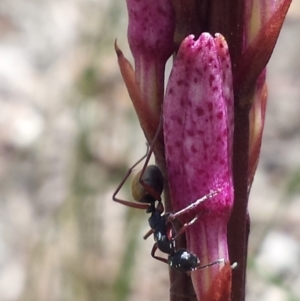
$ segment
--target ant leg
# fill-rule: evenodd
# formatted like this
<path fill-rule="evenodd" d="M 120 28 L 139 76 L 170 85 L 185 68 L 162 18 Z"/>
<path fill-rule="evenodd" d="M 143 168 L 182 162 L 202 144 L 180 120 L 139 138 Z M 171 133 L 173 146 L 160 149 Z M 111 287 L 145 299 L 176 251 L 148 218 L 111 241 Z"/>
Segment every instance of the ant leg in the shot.
<path fill-rule="evenodd" d="M 225 260 L 224 258 L 220 258 L 222 259 L 218 259 L 217 261 L 201 266 L 199 266 L 192 270 L 196 270 L 206 268 L 217 264 L 224 263 L 225 265 Z"/>
<path fill-rule="evenodd" d="M 199 218 L 199 214 L 197 215 L 195 216 L 197 217 L 195 217 L 190 221 L 189 222 L 184 224 L 178 231 L 174 237 L 173 236 L 172 240 L 176 240 L 177 238 L 178 237 L 184 233 L 188 227 L 195 223 L 198 218 Z"/>
<path fill-rule="evenodd" d="M 157 129 L 152 141 L 149 149 L 148 150 L 147 155 L 144 157 L 146 158 L 142 169 L 140 173 L 139 180 L 139 182 L 150 195 L 154 197 L 157 201 L 161 202 L 161 197 L 159 192 L 158 192 L 149 185 L 144 182 L 142 178 L 145 172 L 152 154 L 154 149 L 155 144 L 158 138 L 162 128 L 162 118 L 160 118 L 160 122 Z"/>
<path fill-rule="evenodd" d="M 169 264 L 168 260 L 166 259 L 155 255 L 155 253 L 158 248 L 156 242 L 153 246 L 151 253 L 151 256 L 155 259 L 163 262 L 167 264 Z"/>
<path fill-rule="evenodd" d="M 197 200 L 193 203 L 189 205 L 183 209 L 174 213 L 169 213 L 167 220 L 167 223 L 171 222 L 176 219 L 181 215 L 195 208 L 202 202 L 206 200 L 211 197 L 215 196 L 216 194 L 220 192 L 219 188 L 217 191 L 214 191 Z M 199 218 L 200 214 L 197 214 L 193 219 L 186 223 L 180 228 L 176 234 L 176 235 L 171 239 L 174 240 L 185 232 L 188 227 L 195 223 L 198 218 Z"/>
<path fill-rule="evenodd" d="M 143 236 L 143 240 L 144 238 L 146 240 L 149 236 L 153 234 L 154 230 L 153 232 L 153 229 L 151 229 Z"/>
<path fill-rule="evenodd" d="M 139 160 L 129 169 L 120 183 L 116 189 L 112 197 L 113 201 L 117 202 L 129 207 L 146 210 L 149 206 L 148 204 L 135 203 L 117 198 L 116 196 L 132 172 L 135 167 L 147 157 L 149 147 L 147 144 L 147 151 L 145 155 Z"/>
<path fill-rule="evenodd" d="M 191 204 L 181 210 L 178 211 L 174 213 L 170 213 L 168 217 L 168 222 L 170 222 L 182 215 L 196 208 L 199 204 L 216 195 L 222 190 L 218 189 L 214 191 L 213 191 L 197 200 Z"/>

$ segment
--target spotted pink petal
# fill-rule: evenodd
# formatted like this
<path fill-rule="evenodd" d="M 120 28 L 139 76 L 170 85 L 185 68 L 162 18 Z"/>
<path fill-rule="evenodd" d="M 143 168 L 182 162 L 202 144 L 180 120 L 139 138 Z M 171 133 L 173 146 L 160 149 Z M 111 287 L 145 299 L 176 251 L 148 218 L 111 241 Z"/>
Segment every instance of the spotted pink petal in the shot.
<path fill-rule="evenodd" d="M 196 42 L 193 36 L 187 37 L 182 43 L 169 80 L 164 105 L 164 131 L 168 176 L 173 204 L 175 210 L 181 209 L 203 196 L 214 190 L 221 189 L 222 191 L 216 196 L 214 201 L 203 204 L 207 209 L 220 209 L 232 206 L 232 173 L 231 169 L 233 129 L 233 105 L 232 82 L 230 62 L 226 43 L 222 36 L 217 34 L 216 39 L 204 32 Z"/>
<path fill-rule="evenodd" d="M 159 57 L 160 59 L 167 60 L 174 50 L 174 45 L 173 38 L 175 27 L 175 15 L 171 0 L 163 0 L 159 1 L 147 0 L 126 0 L 128 11 L 129 20 L 128 31 L 128 38 L 131 50 L 134 57 L 142 56 L 151 58 L 155 57 Z"/>
<path fill-rule="evenodd" d="M 219 34 L 214 37 L 207 33 L 202 33 L 198 40 L 194 41 L 194 36 L 189 36 L 182 42 L 168 82 L 163 111 L 164 125 L 164 136 L 166 152 L 167 172 L 173 209 L 177 211 L 184 208 L 210 192 L 220 190 L 218 194 L 202 203 L 193 211 L 181 218 L 182 223 L 187 222 L 200 213 L 200 216 L 195 224 L 187 228 L 186 233 L 188 249 L 196 254 L 200 259 L 204 259 L 203 264 L 222 258 L 228 261 L 227 239 L 227 224 L 233 204 L 232 157 L 233 127 L 233 99 L 231 65 L 228 49 L 225 39 Z M 208 289 L 219 268 L 213 267 L 202 271 L 192 272 L 192 278 L 197 294 L 204 294 Z"/>

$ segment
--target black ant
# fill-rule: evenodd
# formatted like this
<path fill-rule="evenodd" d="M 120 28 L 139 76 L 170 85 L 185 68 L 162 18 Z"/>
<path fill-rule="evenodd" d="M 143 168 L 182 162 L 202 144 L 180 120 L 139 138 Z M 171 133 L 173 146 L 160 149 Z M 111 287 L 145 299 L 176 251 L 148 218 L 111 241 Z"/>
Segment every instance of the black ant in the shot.
<path fill-rule="evenodd" d="M 161 196 L 163 190 L 164 182 L 163 176 L 159 168 L 155 165 L 148 165 L 153 148 L 153 142 L 151 147 L 147 146 L 147 153 L 130 168 L 117 188 L 112 197 L 114 201 L 130 207 L 141 209 L 145 209 L 147 213 L 152 213 L 148 220 L 151 230 L 143 237 L 146 239 L 153 233 L 155 242 L 151 252 L 152 257 L 167 264 L 171 267 L 182 272 L 187 272 L 207 267 L 224 262 L 224 259 L 220 259 L 214 262 L 201 266 L 199 258 L 197 256 L 186 249 L 176 249 L 175 245 L 175 241 L 178 236 L 184 233 L 184 231 L 198 219 L 199 215 L 183 225 L 174 237 L 170 228 L 170 223 L 181 215 L 197 207 L 202 202 L 216 195 L 219 191 L 212 192 L 197 200 L 193 203 L 180 211 L 173 213 L 164 213 L 164 207 L 162 203 Z M 138 202 L 136 203 L 117 198 L 116 196 L 135 167 L 146 158 L 146 160 L 142 169 L 135 177 L 132 183 L 132 193 L 134 200 Z M 169 254 L 167 259 L 155 255 L 157 249 L 164 253 Z M 153 140 L 157 140 L 158 130 Z M 158 202 L 156 207 L 154 204 Z"/>

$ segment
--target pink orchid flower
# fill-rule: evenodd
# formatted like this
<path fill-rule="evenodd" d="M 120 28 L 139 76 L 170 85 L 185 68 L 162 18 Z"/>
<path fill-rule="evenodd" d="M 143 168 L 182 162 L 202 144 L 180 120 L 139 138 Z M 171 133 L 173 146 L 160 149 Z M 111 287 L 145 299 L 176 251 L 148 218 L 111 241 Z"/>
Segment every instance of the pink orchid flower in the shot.
<path fill-rule="evenodd" d="M 223 257 L 228 264 L 212 266 L 206 269 L 191 272 L 192 282 L 198 299 L 202 301 L 240 301 L 245 299 L 245 282 L 248 234 L 250 226 L 247 207 L 249 194 L 259 157 L 265 116 L 267 95 L 265 82 L 266 66 L 270 58 L 291 0 L 250 0 L 198 1 L 168 0 L 155 1 L 151 0 L 127 0 L 129 19 L 128 38 L 135 62 L 135 68 L 128 62 L 119 48 L 115 46 L 122 75 L 147 140 L 151 144 L 161 120 L 163 120 L 163 131 L 155 142 L 154 155 L 166 181 L 165 188 L 165 210 L 174 212 L 182 209 L 212 191 L 218 191 L 216 195 L 202 203 L 193 210 L 180 217 L 180 222 L 185 223 L 198 216 L 197 221 L 185 230 L 186 248 L 198 256 L 205 264 Z M 166 61 L 173 53 L 174 65 L 167 86 L 166 94 L 164 97 L 164 73 Z M 180 296 L 171 295 L 171 300 L 189 300 L 190 294 L 182 284 Z M 238 268 L 232 271 L 229 265 L 234 262 L 238 262 Z M 183 282 L 189 281 L 189 277 L 185 277 Z M 171 281 L 175 279 L 171 271 Z"/>
<path fill-rule="evenodd" d="M 169 79 L 163 108 L 165 151 L 171 200 L 175 211 L 181 210 L 203 196 L 213 191 L 218 191 L 214 197 L 204 202 L 186 217 L 181 219 L 182 223 L 189 222 L 195 215 L 200 215 L 196 222 L 186 229 L 187 248 L 201 258 L 205 265 L 219 258 L 224 258 L 227 263 L 229 260 L 227 238 L 227 225 L 233 205 L 232 145 L 234 125 L 233 114 L 233 95 L 231 65 L 227 43 L 219 33 L 214 39 L 209 33 L 202 33 L 198 40 L 194 41 L 194 36 L 188 36 L 181 44 Z M 190 273 L 199 300 L 204 300 L 212 282 L 223 265 L 214 265 L 216 266 Z"/>

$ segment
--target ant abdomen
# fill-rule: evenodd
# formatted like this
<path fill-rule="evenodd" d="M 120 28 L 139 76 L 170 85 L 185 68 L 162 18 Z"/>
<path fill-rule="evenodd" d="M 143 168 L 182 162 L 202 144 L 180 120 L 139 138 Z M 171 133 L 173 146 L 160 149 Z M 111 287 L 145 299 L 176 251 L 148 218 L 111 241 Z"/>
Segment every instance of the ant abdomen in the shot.
<path fill-rule="evenodd" d="M 198 257 L 185 249 L 180 249 L 175 252 L 169 256 L 168 261 L 169 265 L 173 268 L 179 271 L 185 272 L 194 270 L 199 266 L 200 262 Z"/>
<path fill-rule="evenodd" d="M 139 172 L 134 178 L 131 185 L 132 195 L 135 201 L 145 203 L 149 203 L 149 204 L 153 203 L 157 200 L 160 200 L 160 196 L 163 190 L 164 183 L 163 176 L 159 168 L 155 165 L 150 165 L 146 167 L 146 168 L 141 178 L 140 176 L 142 171 Z"/>

